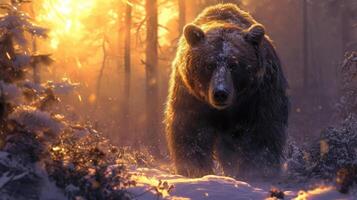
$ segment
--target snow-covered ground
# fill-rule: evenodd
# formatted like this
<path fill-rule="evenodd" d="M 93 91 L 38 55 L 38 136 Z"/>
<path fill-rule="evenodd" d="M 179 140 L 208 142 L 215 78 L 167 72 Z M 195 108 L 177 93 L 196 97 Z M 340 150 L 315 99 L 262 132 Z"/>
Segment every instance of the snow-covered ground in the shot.
<path fill-rule="evenodd" d="M 137 186 L 129 189 L 130 192 L 132 192 L 135 199 L 142 200 L 164 199 L 175 200 L 199 200 L 203 199 L 208 200 L 242 200 L 269 199 L 271 189 L 274 185 L 262 182 L 251 184 L 233 179 L 228 177 L 211 175 L 193 179 L 187 178 L 177 175 L 173 175 L 166 172 L 155 169 L 140 168 L 132 171 L 133 177 L 137 182 Z M 307 200 L 341 200 L 343 199 L 348 200 L 357 199 L 357 194 L 353 193 L 349 195 L 340 194 L 333 185 L 327 185 L 321 186 L 315 185 L 314 187 L 302 186 L 289 187 L 285 184 L 275 185 L 275 187 L 283 191 L 284 191 L 285 199 Z M 300 188 L 311 188 L 304 190 Z"/>

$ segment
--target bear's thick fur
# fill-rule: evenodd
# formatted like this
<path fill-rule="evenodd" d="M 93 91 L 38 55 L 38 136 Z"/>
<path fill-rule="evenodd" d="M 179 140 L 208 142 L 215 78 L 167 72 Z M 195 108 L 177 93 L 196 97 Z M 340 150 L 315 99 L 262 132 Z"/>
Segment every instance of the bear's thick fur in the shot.
<path fill-rule="evenodd" d="M 280 61 L 270 40 L 265 34 L 264 27 L 256 22 L 249 14 L 243 11 L 233 4 L 219 4 L 206 9 L 190 24 L 185 27 L 184 34 L 180 39 L 176 57 L 173 63 L 168 100 L 165 115 L 168 146 L 178 174 L 193 177 L 197 177 L 213 173 L 215 159 L 220 163 L 226 175 L 244 177 L 272 175 L 279 172 L 283 148 L 285 143 L 286 137 L 285 129 L 287 125 L 288 118 L 289 102 L 286 94 L 287 82 L 283 74 Z"/>

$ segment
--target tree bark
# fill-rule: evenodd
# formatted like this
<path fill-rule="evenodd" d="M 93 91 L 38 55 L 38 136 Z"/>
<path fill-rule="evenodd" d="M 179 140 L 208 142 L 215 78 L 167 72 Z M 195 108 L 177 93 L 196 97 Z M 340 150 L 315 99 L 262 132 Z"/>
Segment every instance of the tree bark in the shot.
<path fill-rule="evenodd" d="M 146 22 L 146 59 L 145 63 L 146 67 L 146 121 L 147 125 L 146 136 L 148 144 L 149 150 L 154 156 L 160 156 L 159 145 L 159 139 L 158 135 L 159 131 L 158 123 L 160 122 L 160 118 L 158 106 L 158 47 L 158 17 L 157 0 L 146 0 L 146 13 L 147 17 Z"/>
<path fill-rule="evenodd" d="M 303 72 L 303 85 L 304 89 L 308 89 L 309 85 L 309 81 L 308 77 L 309 73 L 309 59 L 308 54 L 309 56 L 308 39 L 308 9 L 307 0 L 303 0 L 302 3 L 303 30 Z"/>
<path fill-rule="evenodd" d="M 185 1 L 187 0 L 178 0 L 179 10 L 179 30 L 180 36 L 183 32 L 183 29 L 186 23 L 186 3 Z"/>
<path fill-rule="evenodd" d="M 104 72 L 106 66 L 107 58 L 107 53 L 105 45 L 106 41 L 105 36 L 104 36 L 102 44 L 102 48 L 103 54 L 102 62 L 98 77 L 97 82 L 96 94 L 97 100 L 96 99 L 94 110 L 96 110 L 97 109 L 99 104 L 100 96 L 101 83 Z"/>
<path fill-rule="evenodd" d="M 344 56 L 346 51 L 347 51 L 348 41 L 348 32 L 349 28 L 348 23 L 348 17 L 349 15 L 347 7 L 347 3 L 346 1 L 342 1 L 341 10 L 341 34 L 342 56 Z"/>
<path fill-rule="evenodd" d="M 38 63 L 34 62 L 32 66 L 33 70 L 33 79 L 34 83 L 39 84 L 41 83 L 40 65 Z M 33 36 L 32 39 L 32 54 L 36 56 L 37 50 L 36 36 Z M 32 3 L 30 9 L 29 7 L 29 12 L 31 16 L 31 17 L 35 18 L 35 11 Z"/>
<path fill-rule="evenodd" d="M 124 68 L 125 72 L 124 83 L 124 90 L 122 102 L 122 118 L 120 123 L 121 123 L 124 133 L 122 134 L 126 135 L 130 128 L 130 108 L 129 110 L 130 104 L 130 93 L 131 83 L 130 85 L 131 77 L 131 38 L 132 16 L 132 6 L 130 3 L 126 3 L 125 20 L 125 31 L 124 52 Z"/>

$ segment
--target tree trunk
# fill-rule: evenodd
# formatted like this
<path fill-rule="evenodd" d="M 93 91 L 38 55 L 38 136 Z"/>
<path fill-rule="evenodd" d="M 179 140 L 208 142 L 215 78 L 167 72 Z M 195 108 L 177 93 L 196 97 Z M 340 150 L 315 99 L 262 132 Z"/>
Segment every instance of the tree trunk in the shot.
<path fill-rule="evenodd" d="M 94 110 L 96 110 L 97 109 L 99 105 L 100 95 L 101 83 L 104 72 L 106 66 L 107 58 L 107 54 L 105 44 L 106 42 L 105 35 L 102 42 L 102 47 L 103 55 L 101 67 L 99 73 L 97 80 L 96 97 L 97 97 L 95 103 Z"/>
<path fill-rule="evenodd" d="M 129 3 L 126 4 L 125 21 L 125 28 L 124 59 L 124 68 L 125 72 L 124 83 L 124 91 L 122 101 L 122 115 L 121 122 L 120 122 L 123 132 L 123 136 L 127 135 L 130 130 L 130 112 L 129 108 L 130 104 L 130 92 L 131 70 L 131 37 L 132 15 L 132 5 Z"/>
<path fill-rule="evenodd" d="M 159 140 L 158 136 L 160 118 L 158 106 L 158 54 L 158 17 L 157 0 L 146 0 L 146 13 L 147 17 L 146 22 L 146 59 L 145 63 L 146 67 L 146 117 L 147 129 L 146 136 L 148 144 L 149 150 L 154 156 L 160 156 L 159 145 Z"/>
<path fill-rule="evenodd" d="M 186 3 L 185 1 L 187 0 L 178 0 L 179 10 L 179 30 L 180 36 L 183 32 L 183 29 L 186 23 Z"/>
<path fill-rule="evenodd" d="M 346 51 L 347 51 L 348 41 L 348 32 L 349 28 L 348 23 L 348 19 L 349 15 L 346 3 L 346 1 L 343 1 L 341 7 L 341 34 L 342 56 L 344 56 Z"/>
<path fill-rule="evenodd" d="M 39 84 L 40 84 L 41 80 L 40 71 L 40 67 L 38 63 L 34 62 L 32 65 L 33 71 L 33 79 L 34 83 Z M 37 51 L 37 47 L 36 38 L 34 35 L 32 38 L 32 54 L 35 55 L 36 55 Z M 29 12 L 31 17 L 35 18 L 35 11 L 33 5 L 33 3 L 30 8 L 27 9 L 29 9 L 28 13 Z"/>
<path fill-rule="evenodd" d="M 302 2 L 302 6 L 303 24 L 303 65 L 303 85 L 304 89 L 308 89 L 309 85 L 309 81 L 308 77 L 309 73 L 309 59 L 308 54 L 309 56 L 308 39 L 308 9 L 307 0 L 303 0 Z"/>

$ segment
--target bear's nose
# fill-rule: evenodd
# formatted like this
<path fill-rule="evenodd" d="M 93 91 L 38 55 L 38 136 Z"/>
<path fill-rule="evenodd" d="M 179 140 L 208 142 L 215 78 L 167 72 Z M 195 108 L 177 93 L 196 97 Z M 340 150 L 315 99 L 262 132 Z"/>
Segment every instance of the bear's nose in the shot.
<path fill-rule="evenodd" d="M 224 90 L 215 90 L 213 94 L 214 100 L 216 103 L 221 104 L 225 104 L 227 100 L 229 95 L 228 91 Z"/>

